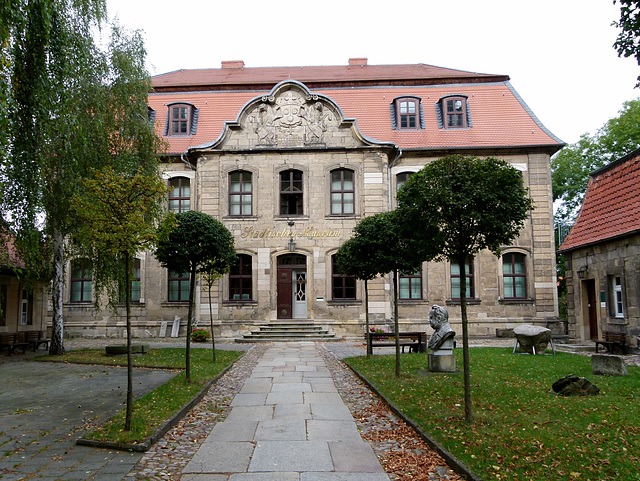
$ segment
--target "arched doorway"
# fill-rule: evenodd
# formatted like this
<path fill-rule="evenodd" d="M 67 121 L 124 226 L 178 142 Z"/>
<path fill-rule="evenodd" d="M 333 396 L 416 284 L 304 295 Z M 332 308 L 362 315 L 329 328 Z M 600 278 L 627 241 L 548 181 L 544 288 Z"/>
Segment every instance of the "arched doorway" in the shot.
<path fill-rule="evenodd" d="M 306 256 L 299 254 L 287 254 L 277 257 L 277 315 L 278 319 L 307 319 L 307 279 Z"/>

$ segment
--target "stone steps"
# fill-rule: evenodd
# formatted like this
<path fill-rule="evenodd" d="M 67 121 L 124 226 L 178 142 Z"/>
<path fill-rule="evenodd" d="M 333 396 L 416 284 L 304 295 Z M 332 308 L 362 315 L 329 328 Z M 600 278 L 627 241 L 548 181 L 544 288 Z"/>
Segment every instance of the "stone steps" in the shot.
<path fill-rule="evenodd" d="M 316 324 L 310 320 L 298 320 L 284 321 L 280 320 L 257 326 L 259 328 L 245 335 L 240 339 L 236 339 L 235 342 L 242 343 L 261 342 L 312 341 L 339 341 L 340 339 L 326 326 Z"/>

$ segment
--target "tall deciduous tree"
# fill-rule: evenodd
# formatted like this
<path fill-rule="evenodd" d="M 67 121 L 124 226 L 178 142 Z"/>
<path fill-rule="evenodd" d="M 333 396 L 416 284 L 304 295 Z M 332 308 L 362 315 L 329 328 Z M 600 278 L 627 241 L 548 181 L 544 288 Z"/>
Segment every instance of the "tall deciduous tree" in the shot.
<path fill-rule="evenodd" d="M 11 26 L 0 29 L 0 35 L 8 35 L 8 65 L 2 72 L 10 83 L 7 107 L 9 124 L 5 143 L 6 151 L 0 170 L 0 214 L 10 225 L 22 250 L 21 255 L 29 267 L 39 263 L 45 252 L 40 243 L 43 233 L 53 254 L 52 310 L 53 316 L 51 354 L 64 353 L 62 307 L 65 255 L 65 238 L 77 228 L 77 222 L 71 214 L 70 203 L 82 183 L 96 167 L 109 165 L 119 172 L 132 172 L 141 167 L 148 173 L 157 168 L 156 155 L 161 145 L 148 120 L 147 93 L 150 87 L 149 77 L 144 67 L 145 51 L 139 34 L 128 35 L 114 28 L 108 49 L 101 50 L 93 40 L 94 28 L 100 25 L 105 15 L 105 0 L 18 0 L 10 2 Z"/>
<path fill-rule="evenodd" d="M 133 405 L 131 334 L 131 283 L 135 254 L 150 246 L 155 238 L 156 222 L 160 217 L 167 190 L 165 183 L 159 176 L 157 170 L 151 174 L 139 171 L 132 175 L 120 175 L 112 168 L 108 167 L 96 173 L 95 178 L 83 180 L 82 193 L 75 197 L 72 206 L 81 222 L 79 228 L 74 236 L 80 250 L 91 261 L 96 305 L 100 303 L 100 294 L 105 293 L 115 313 L 124 295 L 126 315 L 128 380 L 126 406 L 125 429 L 130 431 Z"/>
<path fill-rule="evenodd" d="M 552 158 L 551 163 L 552 168 L 553 198 L 563 203 L 555 214 L 559 221 L 571 221 L 579 209 L 588 181 L 591 172 L 637 149 L 640 144 L 640 99 L 624 102 L 618 117 L 609 120 L 593 135 L 583 134 L 578 142 L 567 146 Z"/>
<path fill-rule="evenodd" d="M 190 273 L 186 345 L 186 381 L 191 382 L 190 369 L 190 346 L 195 287 L 197 274 L 204 272 L 224 271 L 236 260 L 233 236 L 223 224 L 207 214 L 195 211 L 189 211 L 177 214 L 168 214 L 158 230 L 158 238 L 155 255 L 163 267 L 175 272 Z"/>
<path fill-rule="evenodd" d="M 640 0 L 612 0 L 615 5 L 617 2 L 620 6 L 620 20 L 613 23 L 620 31 L 613 46 L 620 57 L 634 57 L 640 67 Z M 640 87 L 640 76 L 638 76 L 636 87 Z"/>
<path fill-rule="evenodd" d="M 404 226 L 403 235 L 421 243 L 421 254 L 425 260 L 449 260 L 458 264 L 462 273 L 467 262 L 485 248 L 498 256 L 503 246 L 511 244 L 524 226 L 524 222 L 533 207 L 533 203 L 522 183 L 522 174 L 504 161 L 494 158 L 481 158 L 469 156 L 451 155 L 432 162 L 410 177 L 398 192 L 398 215 L 402 220 L 399 225 Z M 465 416 L 469 423 L 472 419 L 467 307 L 466 302 L 466 276 L 460 275 L 461 314 L 463 333 L 464 380 L 465 392 Z"/>

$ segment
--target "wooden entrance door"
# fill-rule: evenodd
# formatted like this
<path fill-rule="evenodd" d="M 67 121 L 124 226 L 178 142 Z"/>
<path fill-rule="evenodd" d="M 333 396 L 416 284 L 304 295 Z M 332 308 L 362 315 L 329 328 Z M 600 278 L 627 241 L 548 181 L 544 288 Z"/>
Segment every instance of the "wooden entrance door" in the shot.
<path fill-rule="evenodd" d="M 298 317 L 306 317 L 306 256 L 298 254 L 288 254 L 278 257 L 277 262 L 277 319 L 292 319 Z M 305 285 L 299 286 L 303 280 Z M 304 307 L 301 305 L 304 301 Z M 304 309 L 304 315 L 301 313 Z"/>
<path fill-rule="evenodd" d="M 277 315 L 278 319 L 292 319 L 293 313 L 293 305 L 292 276 L 293 268 L 278 267 L 277 298 Z"/>
<path fill-rule="evenodd" d="M 592 279 L 585 281 L 587 295 L 587 302 L 590 339 L 595 340 L 599 339 L 597 316 L 596 292 L 595 285 L 595 280 Z"/>

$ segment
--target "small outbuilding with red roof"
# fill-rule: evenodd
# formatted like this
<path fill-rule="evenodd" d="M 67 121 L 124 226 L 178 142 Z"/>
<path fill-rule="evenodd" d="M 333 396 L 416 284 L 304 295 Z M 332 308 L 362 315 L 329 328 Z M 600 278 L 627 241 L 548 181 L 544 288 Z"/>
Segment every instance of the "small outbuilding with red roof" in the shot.
<path fill-rule="evenodd" d="M 626 344 L 637 350 L 640 333 L 640 148 L 591 174 L 581 208 L 575 223 L 559 250 L 565 257 L 567 288 L 568 321 L 570 333 L 574 338 L 592 340 L 602 339 L 604 332 L 623 333 L 626 337 Z"/>

